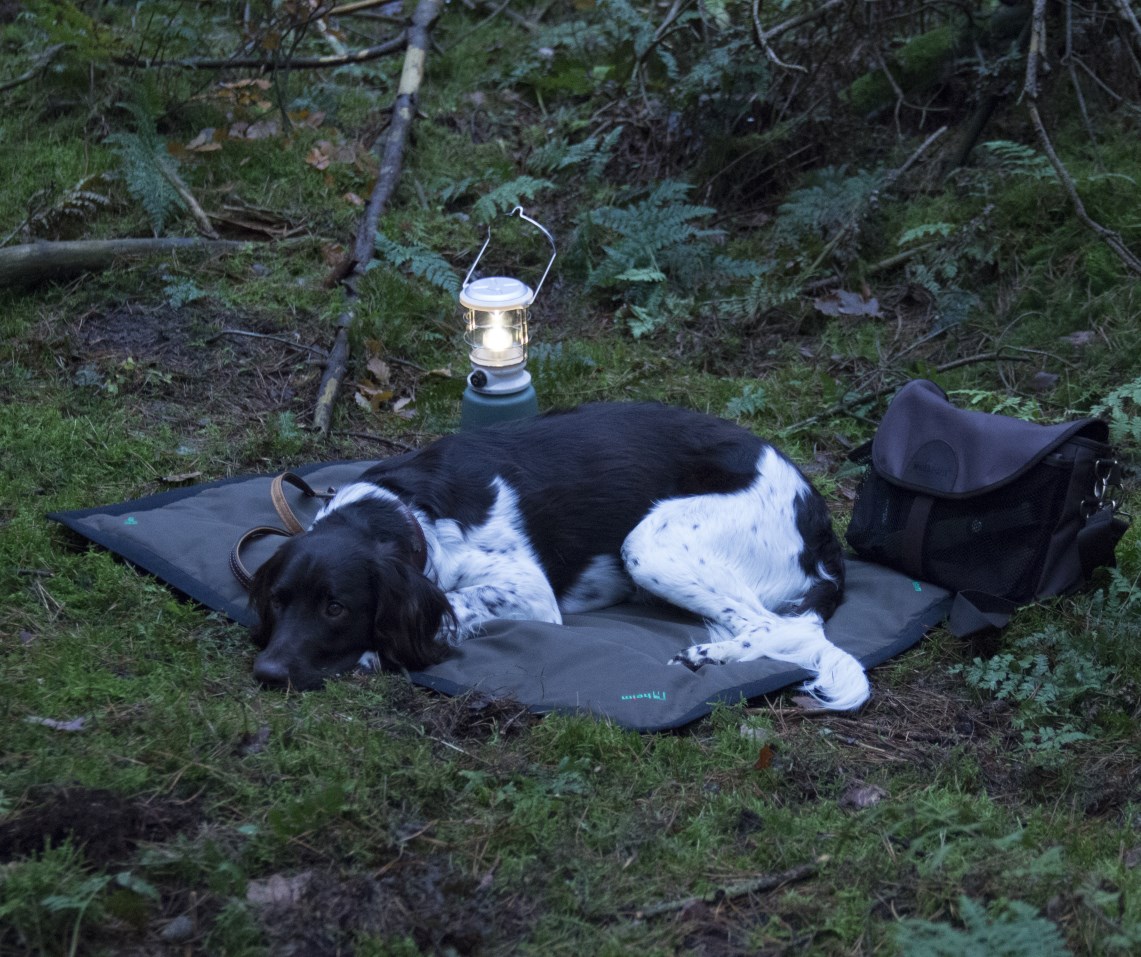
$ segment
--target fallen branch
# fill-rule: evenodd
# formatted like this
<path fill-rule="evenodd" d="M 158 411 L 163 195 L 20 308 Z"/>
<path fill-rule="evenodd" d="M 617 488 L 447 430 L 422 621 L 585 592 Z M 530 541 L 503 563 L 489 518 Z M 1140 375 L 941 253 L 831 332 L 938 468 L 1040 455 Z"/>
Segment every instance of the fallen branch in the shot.
<path fill-rule="evenodd" d="M 847 415 L 860 419 L 865 418 L 854 411 L 856 408 L 869 403 L 899 388 L 899 383 L 893 380 L 887 384 L 870 391 L 845 398 L 819 413 L 802 420 L 782 430 L 783 434 L 793 434 L 808 426 L 839 415 Z M 935 373 L 941 373 L 965 366 L 988 361 L 1003 361 L 1026 362 L 1033 361 L 1029 356 L 1010 355 L 1003 348 L 993 352 L 975 355 L 952 360 L 935 367 Z"/>
<path fill-rule="evenodd" d="M 422 81 L 431 25 L 440 13 L 441 0 L 420 0 L 407 31 L 407 47 L 401 76 L 386 137 L 377 180 L 360 223 L 352 251 L 334 268 L 333 275 L 345 286 L 350 308 L 339 320 L 337 333 L 319 389 L 313 419 L 314 426 L 320 434 L 327 435 L 331 426 L 333 408 L 347 367 L 349 330 L 353 320 L 352 304 L 357 299 L 356 283 L 373 255 L 378 222 L 392 195 L 401 171 L 405 147 L 416 109 L 419 88 Z"/>
<path fill-rule="evenodd" d="M 404 49 L 408 41 L 408 34 L 404 34 L 380 44 L 342 54 L 333 54 L 322 56 L 273 59 L 262 57 L 239 56 L 216 58 L 188 58 L 173 60 L 155 60 L 143 58 L 121 56 L 112 59 L 116 64 L 130 68 L 176 68 L 193 70 L 208 69 L 251 69 L 266 73 L 284 70 L 333 68 L 375 60 Z"/>
<path fill-rule="evenodd" d="M 637 910 L 634 915 L 637 919 L 643 919 L 684 910 L 698 903 L 714 904 L 753 893 L 773 890 L 788 884 L 804 880 L 815 875 L 818 867 L 814 862 L 798 866 L 777 874 L 762 875 L 749 880 L 719 888 L 705 894 L 646 906 Z"/>
<path fill-rule="evenodd" d="M 22 74 L 10 80 L 0 83 L 0 93 L 5 92 L 31 80 L 42 73 L 48 68 L 59 53 L 70 46 L 70 44 L 57 44 L 44 50 L 29 69 Z"/>
<path fill-rule="evenodd" d="M 238 250 L 248 245 L 248 241 L 190 238 L 150 238 L 83 241 L 36 242 L 0 249 L 0 288 L 31 286 L 48 279 L 61 278 L 79 272 L 104 269 L 121 260 L 186 251 L 210 253 Z"/>

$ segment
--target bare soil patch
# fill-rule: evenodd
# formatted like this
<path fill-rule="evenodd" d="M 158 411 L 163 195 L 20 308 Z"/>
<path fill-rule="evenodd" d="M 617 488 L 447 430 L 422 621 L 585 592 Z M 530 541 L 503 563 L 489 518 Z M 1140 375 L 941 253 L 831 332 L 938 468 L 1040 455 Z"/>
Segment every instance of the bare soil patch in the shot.
<path fill-rule="evenodd" d="M 124 862 L 139 842 L 158 842 L 194 827 L 200 819 L 195 804 L 157 798 L 127 798 L 112 791 L 75 786 L 62 788 L 40 788 L 30 792 L 24 806 L 0 826 L 0 860 L 6 861 L 39 853 L 49 846 L 56 847 L 69 840 L 75 845 L 83 848 L 87 860 L 94 865 Z"/>

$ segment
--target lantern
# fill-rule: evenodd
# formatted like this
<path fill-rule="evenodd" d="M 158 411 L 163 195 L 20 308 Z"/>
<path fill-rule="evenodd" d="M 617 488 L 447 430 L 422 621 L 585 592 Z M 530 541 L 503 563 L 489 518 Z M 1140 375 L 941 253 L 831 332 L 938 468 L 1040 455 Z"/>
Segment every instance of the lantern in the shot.
<path fill-rule="evenodd" d="M 471 280 L 472 275 L 492 239 L 490 228 L 484 244 L 465 277 L 459 297 L 465 322 L 465 337 L 472 367 L 463 398 L 460 428 L 476 428 L 502 421 L 533 415 L 537 412 L 537 397 L 526 368 L 529 310 L 543 284 L 557 254 L 553 237 L 542 225 L 526 215 L 520 206 L 511 212 L 540 230 L 551 244 L 552 255 L 535 290 L 520 280 L 505 276 L 495 276 Z"/>

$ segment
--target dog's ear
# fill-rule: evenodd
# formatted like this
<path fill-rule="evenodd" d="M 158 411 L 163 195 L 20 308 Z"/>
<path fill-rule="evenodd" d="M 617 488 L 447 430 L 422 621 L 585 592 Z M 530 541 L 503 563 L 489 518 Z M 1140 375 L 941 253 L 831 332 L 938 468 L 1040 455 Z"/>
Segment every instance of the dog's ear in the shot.
<path fill-rule="evenodd" d="M 258 622 L 251 630 L 251 638 L 258 647 L 265 649 L 273 632 L 274 623 L 271 600 L 271 589 L 279 575 L 284 561 L 283 548 L 279 548 L 254 573 L 248 593 L 248 604 L 258 615 Z"/>
<path fill-rule="evenodd" d="M 404 561 L 390 559 L 378 562 L 377 569 L 379 576 L 374 631 L 375 649 L 386 663 L 411 670 L 418 670 L 440 662 L 452 654 L 453 650 L 442 637 L 454 628 L 454 614 L 444 592 L 426 577 Z"/>

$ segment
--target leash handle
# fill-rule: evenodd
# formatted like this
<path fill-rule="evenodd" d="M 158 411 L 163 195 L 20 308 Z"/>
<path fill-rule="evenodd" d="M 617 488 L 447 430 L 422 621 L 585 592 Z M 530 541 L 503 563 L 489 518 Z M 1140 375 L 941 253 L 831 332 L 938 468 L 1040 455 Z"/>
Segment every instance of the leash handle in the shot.
<path fill-rule="evenodd" d="M 229 557 L 229 566 L 233 574 L 247 592 L 250 588 L 253 576 L 246 567 L 241 558 L 241 552 L 244 546 L 257 539 L 271 535 L 276 535 L 284 537 L 291 537 L 295 533 L 273 526 L 258 526 L 248 530 L 240 537 L 231 550 Z"/>
<path fill-rule="evenodd" d="M 271 484 L 271 497 L 275 510 L 287 529 L 292 534 L 298 534 L 304 531 L 304 527 L 293 512 L 289 505 L 284 492 L 284 483 L 288 483 L 301 491 L 306 497 L 315 498 L 326 501 L 333 496 L 333 492 L 322 493 L 314 490 L 303 478 L 292 472 L 287 471 L 275 477 Z"/>

